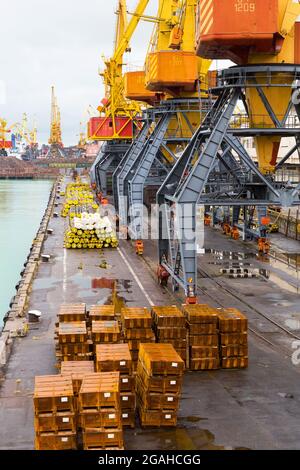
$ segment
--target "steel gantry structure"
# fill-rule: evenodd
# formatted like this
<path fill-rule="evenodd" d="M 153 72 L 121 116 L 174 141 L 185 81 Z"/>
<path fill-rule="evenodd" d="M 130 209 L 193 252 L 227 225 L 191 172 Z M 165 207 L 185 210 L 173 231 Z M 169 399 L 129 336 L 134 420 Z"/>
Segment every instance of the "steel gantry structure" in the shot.
<path fill-rule="evenodd" d="M 196 17 L 195 2 L 191 0 L 159 0 L 157 16 L 144 71 L 129 73 L 126 78 L 130 97 L 151 103 L 153 107 L 145 111 L 143 128 L 125 155 L 113 176 L 113 184 L 115 203 L 119 217 L 120 229 L 126 231 L 131 239 L 135 240 L 137 254 L 143 254 L 144 229 L 148 230 L 147 223 L 144 224 L 144 189 L 151 187 L 158 188 L 164 180 L 177 159 L 178 152 L 183 151 L 211 105 L 207 92 L 207 73 L 211 62 L 195 56 L 195 35 Z M 161 100 L 159 106 L 155 102 L 159 97 Z"/>
<path fill-rule="evenodd" d="M 236 8 L 236 2 L 228 0 L 222 2 L 199 0 L 198 53 L 207 58 L 233 58 L 238 65 L 219 72 L 216 86 L 212 91 L 217 99 L 159 190 L 157 199 L 160 206 L 159 223 L 159 256 L 161 281 L 171 277 L 174 290 L 181 286 L 185 291 L 187 302 L 195 303 L 197 299 L 197 205 L 234 207 L 237 221 L 240 208 L 244 207 L 244 216 L 247 220 L 247 207 L 257 207 L 259 216 L 261 240 L 266 243 L 267 215 L 267 205 L 287 206 L 300 205 L 300 185 L 292 185 L 287 181 L 275 181 L 276 170 L 289 155 L 277 164 L 277 156 L 281 138 L 285 136 L 295 136 L 295 145 L 299 146 L 300 126 L 300 91 L 298 87 L 300 82 L 299 47 L 300 29 L 296 22 L 300 14 L 300 4 L 291 0 L 267 1 L 255 0 L 250 11 L 248 2 L 240 2 L 242 8 Z M 239 139 L 244 136 L 251 136 L 255 138 L 258 157 L 258 167 L 252 160 Z M 248 119 L 241 128 L 235 127 L 234 110 L 239 102 L 243 102 Z M 262 17 L 261 13 L 268 3 L 270 18 Z M 291 119 L 292 110 L 296 117 Z M 225 8 L 227 13 L 224 21 Z"/>

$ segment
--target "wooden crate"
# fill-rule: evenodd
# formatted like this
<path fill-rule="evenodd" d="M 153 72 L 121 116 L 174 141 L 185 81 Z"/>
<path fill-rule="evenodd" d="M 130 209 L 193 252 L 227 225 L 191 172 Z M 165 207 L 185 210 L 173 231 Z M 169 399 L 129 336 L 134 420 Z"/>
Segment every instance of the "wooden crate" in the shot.
<path fill-rule="evenodd" d="M 151 311 L 153 318 L 155 324 L 159 327 L 172 327 L 176 328 L 179 327 L 186 328 L 186 319 L 183 313 L 175 306 L 154 306 Z"/>
<path fill-rule="evenodd" d="M 136 378 L 134 375 L 121 375 L 120 378 L 120 392 L 135 392 Z"/>
<path fill-rule="evenodd" d="M 122 426 L 128 428 L 135 428 L 135 410 L 129 410 L 125 409 L 123 410 L 122 411 L 121 419 L 122 421 Z"/>
<path fill-rule="evenodd" d="M 232 345 L 247 345 L 248 341 L 248 336 L 246 332 L 242 333 L 221 333 L 220 336 L 220 344 L 225 346 Z"/>
<path fill-rule="evenodd" d="M 156 329 L 156 334 L 159 342 L 161 342 L 161 340 L 176 339 L 180 340 L 180 339 L 184 340 L 187 336 L 187 330 L 186 328 L 178 327 L 173 327 L 175 328 L 169 327 L 160 327 Z"/>
<path fill-rule="evenodd" d="M 218 333 L 217 324 L 215 323 L 207 323 L 203 324 L 199 323 L 188 323 L 189 333 L 191 335 L 207 335 L 216 334 Z"/>
<path fill-rule="evenodd" d="M 139 360 L 143 363 L 144 367 L 148 373 L 148 375 L 182 375 L 184 372 L 184 362 L 175 350 L 172 345 L 168 344 L 153 344 L 143 343 L 140 345 L 139 356 Z"/>
<path fill-rule="evenodd" d="M 120 328 L 118 322 L 114 320 L 108 321 L 92 321 L 92 339 L 94 343 L 116 343 L 120 342 L 121 337 L 121 333 Z"/>
<path fill-rule="evenodd" d="M 170 344 L 174 347 L 175 350 L 182 349 L 187 347 L 187 339 L 161 339 L 157 342 L 161 343 L 165 343 Z"/>
<path fill-rule="evenodd" d="M 219 325 L 219 329 L 221 333 L 240 333 L 247 332 L 248 326 L 248 321 L 245 315 L 238 310 L 233 308 L 221 309 L 223 310 L 218 311 Z"/>
<path fill-rule="evenodd" d="M 90 307 L 88 317 L 90 321 L 90 322 L 95 321 L 102 321 L 115 320 L 115 309 L 114 305 L 94 305 Z"/>
<path fill-rule="evenodd" d="M 140 422 L 142 427 L 176 427 L 177 423 L 177 412 L 170 410 L 144 410 L 140 408 L 139 411 Z"/>
<path fill-rule="evenodd" d="M 91 361 L 70 361 L 68 362 L 62 362 L 61 367 L 61 375 L 71 377 L 73 385 L 74 395 L 78 395 L 84 376 L 95 372 L 94 369 L 94 363 Z"/>
<path fill-rule="evenodd" d="M 137 390 L 137 400 L 139 405 L 142 409 L 149 410 L 170 410 L 177 411 L 179 407 L 180 394 L 175 394 L 165 393 L 167 394 L 150 392 L 145 389 L 141 386 Z"/>
<path fill-rule="evenodd" d="M 121 409 L 129 409 L 134 410 L 136 405 L 135 400 L 135 392 L 122 392 L 121 391 L 120 396 Z"/>
<path fill-rule="evenodd" d="M 69 431 L 63 431 L 55 433 L 52 432 L 39 434 L 35 439 L 35 450 L 43 450 L 45 451 L 50 450 L 77 450 L 77 437 L 75 432 Z"/>
<path fill-rule="evenodd" d="M 59 362 L 67 362 L 71 361 L 72 362 L 93 361 L 93 353 L 79 354 L 63 354 L 59 352 L 56 352 L 56 357 Z"/>
<path fill-rule="evenodd" d="M 127 329 L 123 330 L 124 337 L 126 341 L 129 340 L 137 340 L 147 342 L 155 342 L 155 335 L 152 329 L 150 328 L 129 328 L 131 329 Z"/>
<path fill-rule="evenodd" d="M 70 411 L 74 411 L 74 397 L 73 386 L 71 377 L 66 377 L 59 375 L 55 375 L 51 376 L 39 376 L 35 377 L 34 397 L 33 395 L 35 414 L 51 412 Z"/>
<path fill-rule="evenodd" d="M 216 333 L 215 335 L 194 335 L 189 337 L 189 342 L 190 346 L 208 346 L 215 347 L 219 345 L 219 337 Z"/>
<path fill-rule="evenodd" d="M 88 341 L 85 343 L 70 343 L 58 344 L 57 347 L 58 350 L 61 354 L 66 355 L 88 354 L 92 353 L 92 341 Z"/>
<path fill-rule="evenodd" d="M 85 322 L 69 322 L 71 323 L 64 322 L 66 323 L 60 323 L 58 329 L 58 343 L 85 343 L 88 339 L 87 327 Z"/>
<path fill-rule="evenodd" d="M 101 428 L 88 428 L 83 431 L 83 446 L 84 450 L 88 450 L 92 448 L 105 449 L 109 447 L 123 447 L 123 433 L 122 429 L 118 429 L 112 428 L 113 429 Z"/>
<path fill-rule="evenodd" d="M 210 347 L 212 346 L 191 346 L 190 349 L 190 358 L 198 359 L 205 358 L 214 358 L 218 359 L 219 357 L 219 348 L 216 346 Z"/>
<path fill-rule="evenodd" d="M 146 328 L 151 329 L 152 323 L 152 319 L 150 311 L 144 307 L 142 308 L 132 307 L 121 308 L 121 319 L 122 325 L 124 329 L 137 328 Z"/>
<path fill-rule="evenodd" d="M 102 372 L 104 373 L 96 373 L 84 376 L 79 394 L 79 406 L 80 410 L 88 408 L 107 408 L 111 407 L 116 409 L 120 409 L 120 394 L 119 390 L 120 374 L 117 372 L 113 373 L 115 374 Z"/>
<path fill-rule="evenodd" d="M 190 370 L 215 370 L 220 368 L 220 362 L 219 358 L 190 358 Z"/>
<path fill-rule="evenodd" d="M 122 424 L 121 415 L 120 409 L 108 408 L 104 408 L 100 409 L 84 409 L 80 411 L 78 421 L 79 428 L 83 429 L 90 428 L 121 428 Z"/>
<path fill-rule="evenodd" d="M 248 346 L 246 345 L 229 345 L 227 346 L 221 346 L 221 356 L 224 357 L 242 357 L 244 356 L 248 357 Z"/>
<path fill-rule="evenodd" d="M 36 435 L 47 432 L 56 432 L 69 431 L 76 432 L 76 428 L 77 424 L 76 416 L 74 412 L 66 411 L 68 412 L 62 412 L 52 413 L 54 412 L 46 413 L 36 414 L 34 418 L 34 423 Z"/>
<path fill-rule="evenodd" d="M 86 320 L 86 306 L 83 302 L 82 304 L 65 304 L 61 305 L 58 315 L 59 322 L 81 322 Z"/>
<path fill-rule="evenodd" d="M 192 305 L 184 304 L 182 307 L 183 312 L 185 315 L 189 323 L 204 323 L 204 324 L 208 323 L 218 324 L 218 310 L 205 304 L 196 304 Z"/>
<path fill-rule="evenodd" d="M 222 357 L 221 362 L 221 367 L 227 369 L 236 369 L 247 368 L 248 366 L 248 357 L 228 357 L 226 358 Z"/>
<path fill-rule="evenodd" d="M 103 372 L 118 371 L 124 374 L 132 374 L 132 360 L 128 345 L 126 344 L 102 344 L 96 346 L 96 368 L 97 372 Z"/>
<path fill-rule="evenodd" d="M 175 393 L 175 394 L 180 392 L 182 387 L 183 377 L 181 376 L 149 376 L 147 372 L 144 368 L 141 362 L 139 362 L 137 368 L 137 382 L 140 381 L 142 382 L 144 387 L 150 392 L 167 393 Z"/>

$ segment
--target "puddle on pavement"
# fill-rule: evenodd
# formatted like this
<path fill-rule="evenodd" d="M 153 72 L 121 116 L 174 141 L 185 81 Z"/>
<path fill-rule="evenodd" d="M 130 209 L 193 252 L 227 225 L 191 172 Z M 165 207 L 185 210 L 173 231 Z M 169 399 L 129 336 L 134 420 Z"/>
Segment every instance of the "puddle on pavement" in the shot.
<path fill-rule="evenodd" d="M 190 428 L 178 426 L 176 429 L 163 429 L 143 430 L 135 432 L 135 440 L 126 439 L 126 448 L 131 449 L 130 442 L 134 442 L 134 449 L 140 439 L 143 444 L 147 443 L 147 448 L 151 449 L 168 450 L 235 450 L 234 448 L 217 445 L 215 443 L 215 435 L 208 430 L 199 428 L 195 426 Z M 202 418 L 198 418 L 199 421 Z"/>
<path fill-rule="evenodd" d="M 36 289 L 50 289 L 50 288 L 55 286 L 59 281 L 55 278 L 48 277 L 46 278 L 37 278 L 34 280 L 33 287 Z"/>
<path fill-rule="evenodd" d="M 121 313 L 121 309 L 127 305 L 130 301 L 120 294 L 125 292 L 126 293 L 131 293 L 132 281 L 128 280 L 119 279 L 99 278 L 93 278 L 91 285 L 92 289 L 100 289 L 101 294 L 104 288 L 110 289 L 109 293 L 106 298 L 98 301 L 97 304 L 102 304 L 109 305 L 113 304 L 115 307 L 115 311 L 117 314 Z"/>
<path fill-rule="evenodd" d="M 296 330 L 300 330 L 300 315 L 299 313 L 299 318 L 292 318 L 285 320 L 285 325 L 290 329 L 296 331 Z"/>

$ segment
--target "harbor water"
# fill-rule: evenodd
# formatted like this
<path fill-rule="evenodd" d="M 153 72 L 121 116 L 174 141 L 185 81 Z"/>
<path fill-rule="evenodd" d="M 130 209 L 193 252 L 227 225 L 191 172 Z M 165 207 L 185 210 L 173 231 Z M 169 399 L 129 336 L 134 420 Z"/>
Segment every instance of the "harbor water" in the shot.
<path fill-rule="evenodd" d="M 49 180 L 44 181 L 20 180 L 0 180 L 0 248 L 1 252 L 0 265 L 0 329 L 2 326 L 2 320 L 4 316 L 9 309 L 9 303 L 16 292 L 15 287 L 20 279 L 20 273 L 22 270 L 33 240 L 39 227 L 41 219 L 46 208 L 51 188 L 53 183 Z"/>

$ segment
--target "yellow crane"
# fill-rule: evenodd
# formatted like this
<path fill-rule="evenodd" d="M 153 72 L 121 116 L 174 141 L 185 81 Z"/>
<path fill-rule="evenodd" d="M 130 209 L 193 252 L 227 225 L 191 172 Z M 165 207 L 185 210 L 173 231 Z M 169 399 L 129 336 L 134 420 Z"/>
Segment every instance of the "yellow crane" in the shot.
<path fill-rule="evenodd" d="M 0 155 L 4 155 L 5 156 L 7 155 L 6 150 L 6 149 L 11 147 L 11 141 L 7 140 L 7 136 L 11 131 L 7 126 L 7 122 L 5 119 L 1 118 L 0 119 Z"/>
<path fill-rule="evenodd" d="M 61 120 L 60 111 L 57 103 L 57 99 L 55 95 L 55 91 L 54 86 L 52 86 L 51 91 L 51 116 L 50 133 L 49 144 L 52 145 L 62 146 L 61 125 Z"/>
<path fill-rule="evenodd" d="M 150 0 L 139 0 L 134 12 L 128 23 L 127 14 L 126 0 L 118 0 L 117 21 L 114 52 L 113 56 L 109 59 L 105 60 L 105 70 L 100 74 L 103 78 L 105 87 L 105 97 L 98 108 L 100 116 L 91 118 L 88 127 L 88 137 L 92 140 L 131 140 L 134 136 L 137 125 L 136 119 L 141 110 L 140 106 L 137 102 L 126 99 L 124 91 L 123 62 L 124 53 L 129 51 L 129 43 Z"/>

